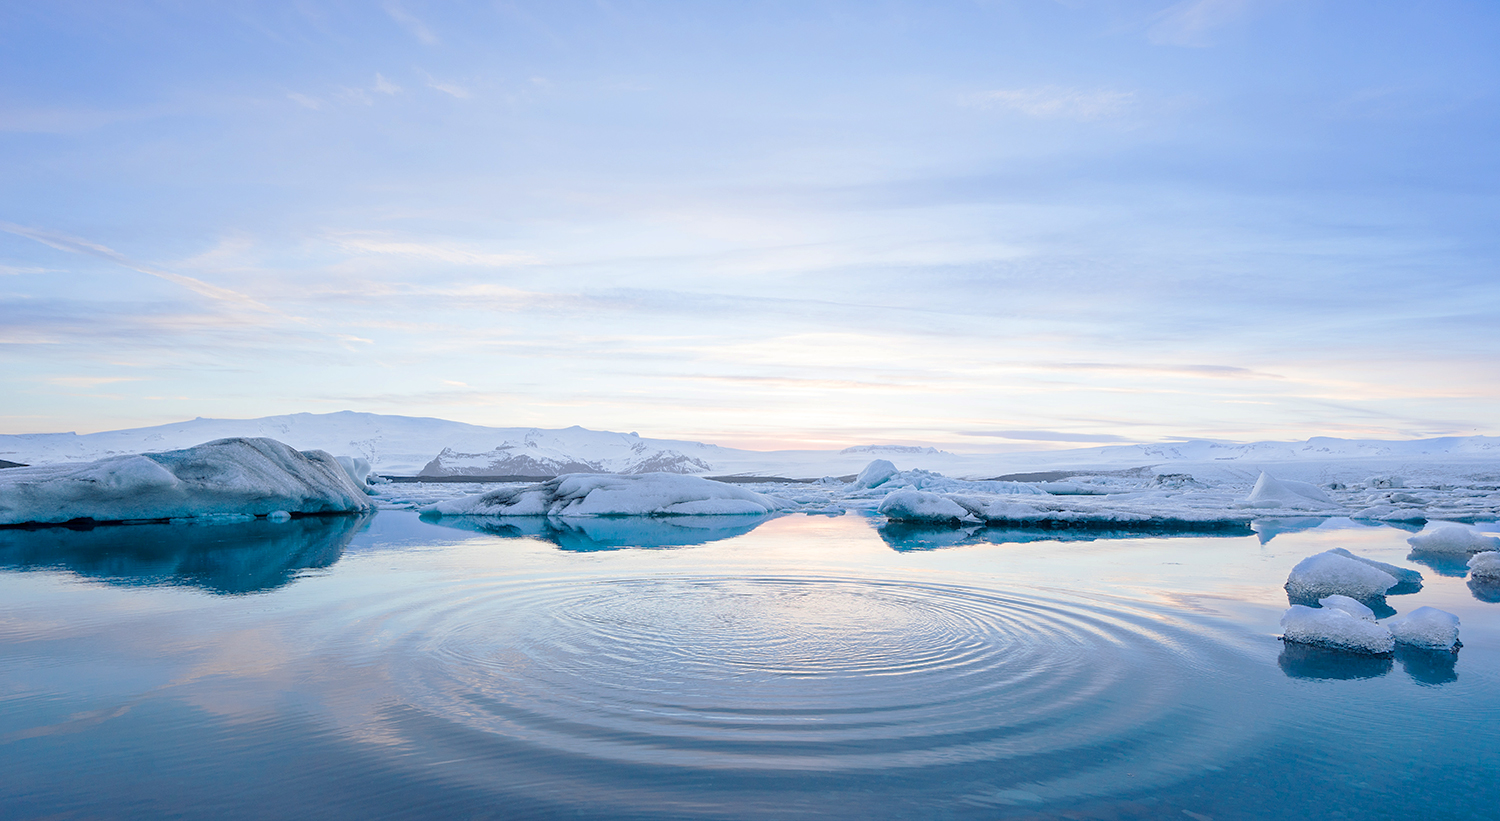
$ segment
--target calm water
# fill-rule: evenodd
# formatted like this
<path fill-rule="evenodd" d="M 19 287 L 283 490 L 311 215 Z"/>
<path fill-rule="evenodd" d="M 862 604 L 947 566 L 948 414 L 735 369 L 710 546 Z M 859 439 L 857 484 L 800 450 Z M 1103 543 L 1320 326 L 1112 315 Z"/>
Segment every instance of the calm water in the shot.
<path fill-rule="evenodd" d="M 1407 566 L 1406 532 L 1336 521 L 1289 522 L 1255 536 L 1060 540 L 1033 533 L 882 528 L 859 516 L 677 521 L 606 520 L 568 528 L 533 522 L 462 529 L 387 511 L 371 517 L 212 525 L 0 532 L 0 812 L 4 818 L 220 817 L 705 818 L 1500 818 L 1500 591 L 1472 587 L 1450 567 L 1424 567 L 1426 588 L 1388 602 L 1399 612 L 1430 604 L 1462 617 L 1463 650 L 1372 659 L 1285 648 L 1277 639 L 1286 573 L 1300 558 L 1335 546 Z"/>

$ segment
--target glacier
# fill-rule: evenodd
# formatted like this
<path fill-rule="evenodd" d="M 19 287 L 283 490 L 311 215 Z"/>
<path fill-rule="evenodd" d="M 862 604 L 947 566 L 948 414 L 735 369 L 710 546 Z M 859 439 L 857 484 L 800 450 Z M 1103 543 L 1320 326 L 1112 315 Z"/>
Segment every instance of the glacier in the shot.
<path fill-rule="evenodd" d="M 366 512 L 374 508 L 372 500 L 334 456 L 319 450 L 301 452 L 269 438 L 229 438 L 172 451 L 116 456 L 86 463 L 13 468 L 0 471 L 0 525 L 55 524 L 84 520 L 99 522 L 123 522 L 303 514 Z"/>

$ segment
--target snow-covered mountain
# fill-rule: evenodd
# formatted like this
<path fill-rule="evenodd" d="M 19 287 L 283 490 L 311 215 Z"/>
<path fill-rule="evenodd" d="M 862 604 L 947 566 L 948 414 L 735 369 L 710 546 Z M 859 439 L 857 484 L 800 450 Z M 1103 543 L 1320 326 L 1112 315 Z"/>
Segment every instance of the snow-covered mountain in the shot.
<path fill-rule="evenodd" d="M 856 474 L 874 458 L 888 458 L 904 469 L 922 469 L 965 478 L 985 478 L 1026 471 L 1149 468 L 1219 479 L 1253 482 L 1262 466 L 1281 465 L 1276 475 L 1312 481 L 1348 480 L 1409 464 L 1460 463 L 1484 470 L 1500 470 L 1500 437 L 1455 437 L 1403 441 L 1315 438 L 1302 442 L 1263 442 L 1243 444 L 1203 441 L 1026 452 L 955 454 L 928 447 L 879 445 L 830 450 L 749 451 L 690 441 L 646 438 L 635 434 L 588 430 L 578 427 L 555 429 L 485 427 L 446 420 L 342 411 L 325 414 L 303 413 L 243 420 L 201 419 L 152 427 L 80 435 L 72 433 L 0 435 L 0 460 L 36 465 L 89 461 L 112 455 L 172 450 L 226 437 L 271 437 L 301 450 L 315 449 L 368 459 L 376 472 L 392 475 L 551 475 L 575 470 L 620 473 L 665 472 L 716 475 L 751 474 L 808 478 Z M 1334 462 L 1344 466 L 1330 473 Z"/>

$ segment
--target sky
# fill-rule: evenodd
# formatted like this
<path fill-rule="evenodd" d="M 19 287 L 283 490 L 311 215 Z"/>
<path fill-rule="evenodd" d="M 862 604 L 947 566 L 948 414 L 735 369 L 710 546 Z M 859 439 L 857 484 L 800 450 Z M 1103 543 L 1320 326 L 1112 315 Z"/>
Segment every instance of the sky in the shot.
<path fill-rule="evenodd" d="M 0 9 L 0 433 L 109 430 L 189 419 L 357 410 L 506 426 L 585 427 L 756 448 L 922 443 L 967 452 L 1203 438 L 1233 440 L 1500 435 L 1500 5 L 1320 0 L 1028 0 L 800 2 L 83 2 L 24 0 Z"/>

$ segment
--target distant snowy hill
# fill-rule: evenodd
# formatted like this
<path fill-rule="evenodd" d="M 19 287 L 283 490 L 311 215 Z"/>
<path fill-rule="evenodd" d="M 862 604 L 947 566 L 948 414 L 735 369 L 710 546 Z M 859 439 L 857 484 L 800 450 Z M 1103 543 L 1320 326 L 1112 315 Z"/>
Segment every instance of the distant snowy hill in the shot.
<path fill-rule="evenodd" d="M 201 419 L 153 427 L 79 435 L 72 433 L 0 435 L 0 460 L 36 465 L 92 461 L 106 456 L 177 449 L 227 437 L 271 437 L 301 450 L 315 449 L 368 459 L 376 472 L 394 475 L 548 475 L 576 471 L 623 473 L 661 472 L 716 475 L 749 474 L 805 478 L 855 474 L 874 458 L 892 459 L 903 469 L 925 469 L 956 477 L 985 478 L 1024 471 L 1154 469 L 1164 472 L 1186 472 L 1215 481 L 1253 482 L 1262 466 L 1279 465 L 1276 475 L 1312 481 L 1342 480 L 1409 464 L 1463 463 L 1487 470 L 1500 463 L 1500 438 L 1479 436 L 1400 441 L 1315 438 L 1302 442 L 1225 443 L 1204 441 L 994 454 L 958 454 L 917 446 L 857 446 L 838 451 L 748 451 L 691 441 L 645 438 L 629 433 L 593 431 L 577 427 L 554 429 L 484 427 L 439 419 L 346 412 L 322 414 L 303 413 L 244 420 Z M 1345 467 L 1331 473 L 1328 465 L 1336 463 Z"/>

